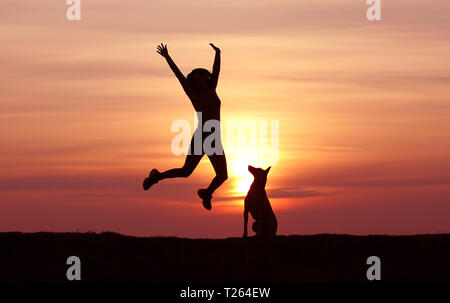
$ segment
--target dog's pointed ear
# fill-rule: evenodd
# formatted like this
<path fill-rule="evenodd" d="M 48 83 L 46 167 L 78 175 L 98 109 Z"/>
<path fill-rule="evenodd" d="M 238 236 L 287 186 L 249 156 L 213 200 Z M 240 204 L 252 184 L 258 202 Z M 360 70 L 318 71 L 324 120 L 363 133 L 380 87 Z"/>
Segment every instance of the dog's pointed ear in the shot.
<path fill-rule="evenodd" d="M 253 174 L 256 168 L 250 165 L 248 165 L 248 171 Z"/>
<path fill-rule="evenodd" d="M 268 174 L 271 168 L 271 166 L 270 166 L 265 170 L 266 174 Z"/>

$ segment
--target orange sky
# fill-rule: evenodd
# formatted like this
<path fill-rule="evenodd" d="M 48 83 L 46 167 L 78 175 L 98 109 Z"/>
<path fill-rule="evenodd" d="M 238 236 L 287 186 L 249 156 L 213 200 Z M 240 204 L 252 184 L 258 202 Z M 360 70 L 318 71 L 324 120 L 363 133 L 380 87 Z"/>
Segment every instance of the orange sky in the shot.
<path fill-rule="evenodd" d="M 146 193 L 141 188 L 141 181 L 152 167 L 162 170 L 181 165 L 184 157 L 171 155 L 170 144 L 175 134 L 170 131 L 172 121 L 179 119 L 193 120 L 192 106 L 163 58 L 156 53 L 157 43 L 167 43 L 171 56 L 185 74 L 197 67 L 212 68 L 214 53 L 208 43 L 213 42 L 222 49 L 222 68 L 217 92 L 222 101 L 222 119 L 279 120 L 280 159 L 269 174 L 267 190 L 278 219 L 280 234 L 307 233 L 400 234 L 450 232 L 450 99 L 450 1 L 382 1 L 382 22 L 368 22 L 365 0 L 269 1 L 82 0 L 82 21 L 67 21 L 65 1 L 2 0 L 0 12 L 0 132 L 0 231 L 113 231 L 134 235 L 165 235 L 218 238 L 242 235 L 242 199 L 236 200 L 251 177 L 244 173 L 249 154 L 228 154 L 230 179 L 215 194 L 212 212 L 205 211 L 196 195 L 196 189 L 205 187 L 214 175 L 206 157 L 189 179 L 163 181 Z"/>

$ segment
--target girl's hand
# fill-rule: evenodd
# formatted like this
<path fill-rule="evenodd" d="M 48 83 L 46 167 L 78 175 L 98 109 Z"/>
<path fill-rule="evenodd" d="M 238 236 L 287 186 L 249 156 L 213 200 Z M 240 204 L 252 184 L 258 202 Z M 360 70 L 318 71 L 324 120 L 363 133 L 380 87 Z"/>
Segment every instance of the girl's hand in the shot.
<path fill-rule="evenodd" d="M 161 43 L 162 44 L 158 45 L 157 50 L 158 53 L 165 58 L 167 58 L 169 56 L 167 48 L 167 45 L 165 45 Z"/>
<path fill-rule="evenodd" d="M 212 43 L 210 43 L 211 47 L 217 52 L 221 52 L 219 51 L 221 50 Z"/>

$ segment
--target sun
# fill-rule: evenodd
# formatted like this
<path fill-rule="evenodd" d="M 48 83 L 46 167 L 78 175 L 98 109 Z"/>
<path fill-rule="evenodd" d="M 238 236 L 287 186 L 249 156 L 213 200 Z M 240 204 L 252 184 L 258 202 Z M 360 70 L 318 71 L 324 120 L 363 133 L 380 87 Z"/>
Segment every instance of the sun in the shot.
<path fill-rule="evenodd" d="M 235 190 L 235 192 L 239 194 L 246 194 L 248 191 L 251 185 L 252 181 L 252 177 L 250 176 L 246 176 L 241 178 L 240 177 L 237 181 L 236 179 Z"/>
<path fill-rule="evenodd" d="M 235 194 L 239 195 L 246 194 L 253 180 L 252 176 L 248 170 L 248 165 L 249 165 L 247 157 L 243 156 L 236 156 L 231 159 L 229 167 L 230 173 L 234 178 L 233 186 L 233 190 Z"/>
<path fill-rule="evenodd" d="M 234 184 L 234 192 L 238 195 L 246 194 L 253 180 L 252 176 L 248 170 L 249 160 L 244 156 L 236 156 L 231 159 L 229 167 L 230 173 L 235 179 Z"/>
<path fill-rule="evenodd" d="M 232 191 L 233 195 L 239 196 L 246 195 L 253 181 L 253 176 L 248 170 L 248 165 L 265 168 L 271 165 L 271 158 L 264 159 L 259 158 L 254 154 L 250 152 L 242 152 L 233 155 L 227 159 L 228 163 L 228 167 L 229 173 L 233 180 L 232 187 L 233 187 Z"/>
<path fill-rule="evenodd" d="M 224 145 L 227 152 L 227 159 L 229 175 L 232 182 L 232 190 L 231 194 L 236 197 L 246 195 L 253 181 L 253 177 L 248 170 L 249 165 L 257 167 L 266 167 L 274 165 L 278 162 L 279 153 L 278 130 L 278 124 L 271 120 L 270 129 L 270 137 L 268 134 L 268 123 L 260 123 L 266 121 L 262 120 L 258 122 L 254 119 L 246 119 L 243 116 L 241 120 L 237 120 L 226 127 L 226 136 L 224 136 Z"/>

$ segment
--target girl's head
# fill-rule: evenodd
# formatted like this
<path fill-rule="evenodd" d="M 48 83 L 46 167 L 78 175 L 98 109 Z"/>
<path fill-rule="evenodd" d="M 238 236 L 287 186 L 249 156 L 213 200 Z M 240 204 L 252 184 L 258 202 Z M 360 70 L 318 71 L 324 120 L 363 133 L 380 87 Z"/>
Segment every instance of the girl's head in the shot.
<path fill-rule="evenodd" d="M 193 87 L 199 90 L 205 90 L 210 88 L 211 86 L 211 80 L 212 74 L 207 70 L 203 68 L 197 68 L 192 71 L 192 72 L 188 74 L 187 79 Z"/>

